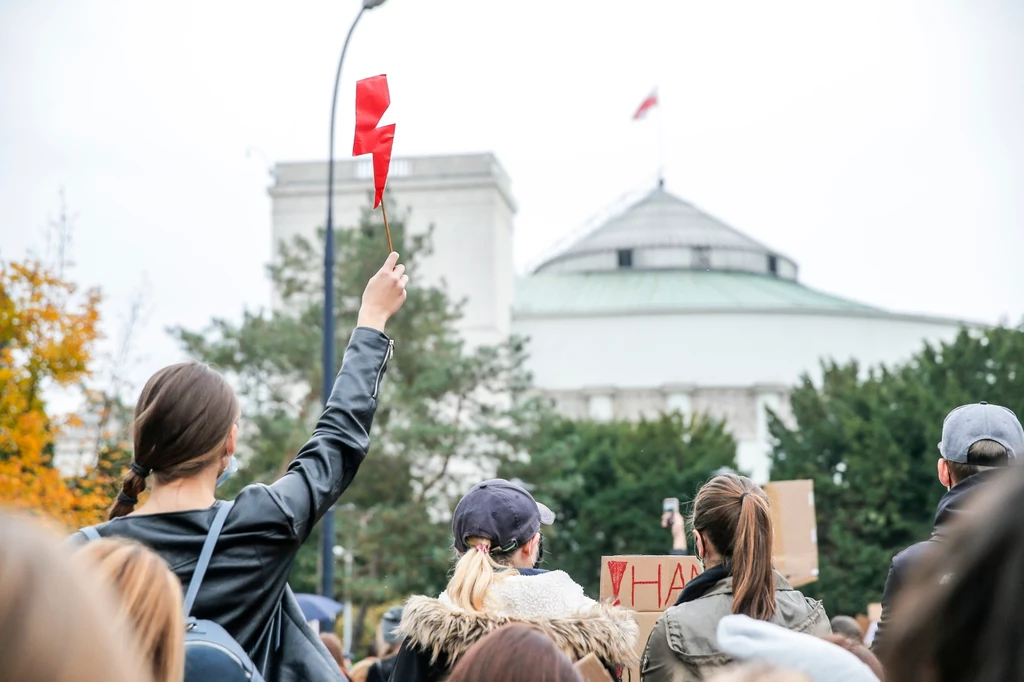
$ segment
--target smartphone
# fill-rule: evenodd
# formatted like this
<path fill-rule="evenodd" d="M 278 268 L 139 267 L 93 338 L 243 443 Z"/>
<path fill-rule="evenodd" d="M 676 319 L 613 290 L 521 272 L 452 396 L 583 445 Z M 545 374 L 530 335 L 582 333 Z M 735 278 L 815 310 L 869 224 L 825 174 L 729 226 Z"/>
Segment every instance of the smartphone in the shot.
<path fill-rule="evenodd" d="M 670 513 L 675 514 L 679 512 L 679 498 L 665 498 L 663 501 L 663 513 Z"/>

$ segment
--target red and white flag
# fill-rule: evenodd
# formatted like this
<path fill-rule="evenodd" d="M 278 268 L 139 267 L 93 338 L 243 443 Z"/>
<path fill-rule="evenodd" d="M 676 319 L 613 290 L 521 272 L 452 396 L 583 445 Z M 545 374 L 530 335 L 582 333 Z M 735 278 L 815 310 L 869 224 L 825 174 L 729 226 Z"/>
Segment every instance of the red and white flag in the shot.
<path fill-rule="evenodd" d="M 656 89 L 645 98 L 636 111 L 633 118 L 635 120 L 639 120 L 644 118 L 649 110 L 658 105 L 658 94 Z"/>

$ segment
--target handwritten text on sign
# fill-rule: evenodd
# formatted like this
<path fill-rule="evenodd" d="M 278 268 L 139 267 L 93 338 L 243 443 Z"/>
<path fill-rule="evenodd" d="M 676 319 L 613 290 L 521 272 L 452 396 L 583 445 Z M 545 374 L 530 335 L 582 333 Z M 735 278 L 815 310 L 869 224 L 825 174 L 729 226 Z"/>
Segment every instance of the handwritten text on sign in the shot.
<path fill-rule="evenodd" d="M 687 583 L 702 572 L 700 566 L 695 557 L 683 556 L 614 556 L 602 558 L 601 589 L 601 599 L 639 611 L 662 611 L 673 604 Z"/>

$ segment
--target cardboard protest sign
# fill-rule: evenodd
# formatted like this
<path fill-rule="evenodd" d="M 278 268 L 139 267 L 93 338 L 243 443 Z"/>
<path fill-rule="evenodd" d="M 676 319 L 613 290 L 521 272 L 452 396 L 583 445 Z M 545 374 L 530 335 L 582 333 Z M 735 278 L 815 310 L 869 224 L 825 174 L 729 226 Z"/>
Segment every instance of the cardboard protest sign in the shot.
<path fill-rule="evenodd" d="M 771 482 L 763 487 L 769 498 L 775 538 L 773 552 L 777 568 L 794 588 L 818 580 L 818 555 L 816 521 L 813 488 L 813 481 L 809 480 Z"/>
<path fill-rule="evenodd" d="M 691 556 L 612 556 L 602 558 L 600 589 L 600 599 L 637 611 L 660 612 L 673 605 L 686 584 L 700 573 L 702 569 L 696 558 Z"/>
<path fill-rule="evenodd" d="M 614 682 L 608 671 L 595 654 L 590 653 L 575 664 L 575 668 L 585 682 Z"/>
<path fill-rule="evenodd" d="M 632 673 L 632 680 L 640 680 L 639 669 L 642 664 L 643 655 L 649 638 L 657 622 L 663 614 L 663 612 L 642 612 L 634 614 L 639 627 L 639 636 L 636 651 L 638 663 L 637 668 L 631 669 Z"/>

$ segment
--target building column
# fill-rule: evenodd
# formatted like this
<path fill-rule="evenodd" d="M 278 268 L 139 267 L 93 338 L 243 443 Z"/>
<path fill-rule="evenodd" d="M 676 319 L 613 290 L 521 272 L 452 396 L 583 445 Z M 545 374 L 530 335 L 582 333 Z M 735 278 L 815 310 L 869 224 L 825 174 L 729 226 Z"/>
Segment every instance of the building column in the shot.
<path fill-rule="evenodd" d="M 587 399 L 587 405 L 588 415 L 592 420 L 600 422 L 606 422 L 614 420 L 615 416 L 615 401 L 613 389 L 594 389 L 586 391 Z"/>
<path fill-rule="evenodd" d="M 662 389 L 665 395 L 666 412 L 670 413 L 675 412 L 679 412 L 687 422 L 691 421 L 693 416 L 693 395 L 696 388 L 693 384 L 673 384 L 664 386 Z"/>

